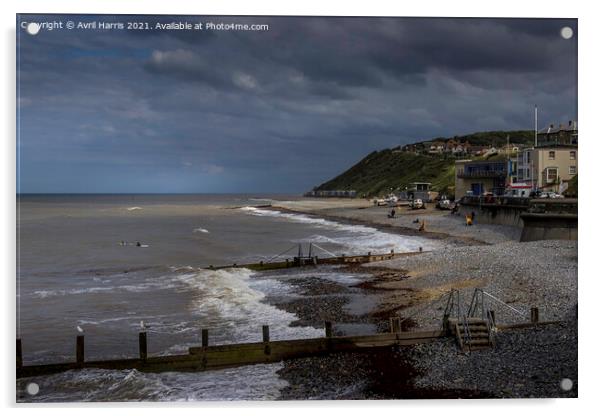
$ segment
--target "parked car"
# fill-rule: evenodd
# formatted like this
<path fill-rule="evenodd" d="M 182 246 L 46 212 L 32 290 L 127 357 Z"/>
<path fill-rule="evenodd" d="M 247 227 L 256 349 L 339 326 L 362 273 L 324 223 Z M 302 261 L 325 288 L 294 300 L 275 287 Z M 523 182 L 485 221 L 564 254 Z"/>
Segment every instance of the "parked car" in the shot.
<path fill-rule="evenodd" d="M 445 199 L 441 199 L 437 202 L 436 207 L 437 208 L 443 210 L 449 210 L 452 208 L 452 204 L 450 200 L 446 198 Z"/>
<path fill-rule="evenodd" d="M 398 199 L 395 195 L 391 194 L 385 199 L 385 201 L 389 207 L 396 207 L 398 204 Z"/>
<path fill-rule="evenodd" d="M 549 191 L 551 192 L 541 192 L 538 197 L 539 198 L 549 198 L 553 199 L 560 198 L 564 198 L 564 196 L 555 192 Z"/>
<path fill-rule="evenodd" d="M 373 204 L 376 206 L 386 206 L 388 205 L 387 201 L 383 198 L 378 198 L 380 199 L 375 199 L 373 200 Z"/>
<path fill-rule="evenodd" d="M 417 209 L 426 209 L 426 207 L 422 199 L 415 199 L 411 201 L 410 206 L 410 207 L 412 210 Z"/>

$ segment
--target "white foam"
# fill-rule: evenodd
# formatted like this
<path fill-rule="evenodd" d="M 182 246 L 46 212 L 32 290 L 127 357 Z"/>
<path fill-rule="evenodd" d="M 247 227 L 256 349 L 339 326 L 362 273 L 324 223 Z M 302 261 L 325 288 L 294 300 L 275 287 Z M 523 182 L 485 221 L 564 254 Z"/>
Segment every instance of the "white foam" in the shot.
<path fill-rule="evenodd" d="M 273 400 L 278 398 L 280 391 L 289 384 L 278 377 L 277 371 L 283 367 L 282 363 L 264 364 L 206 372 L 178 373 L 174 372 L 158 373 L 143 373 L 136 370 L 126 370 L 118 371 L 95 369 L 87 369 L 62 373 L 45 377 L 41 380 L 43 388 L 37 396 L 27 396 L 27 401 L 38 402 L 105 401 L 196 401 L 219 400 Z M 25 387 L 32 379 L 17 380 L 17 389 L 23 391 Z"/>
<path fill-rule="evenodd" d="M 135 207 L 128 207 L 127 210 L 129 211 L 142 210 L 142 208 L 137 206 L 133 206 Z"/>
<path fill-rule="evenodd" d="M 168 289 L 176 287 L 170 279 L 154 279 L 138 284 L 130 284 L 115 286 L 91 287 L 87 287 L 67 289 L 45 290 L 39 290 L 32 292 L 32 296 L 38 298 L 46 298 L 60 296 L 66 296 L 92 294 L 108 292 L 116 292 L 120 291 L 137 293 L 144 292 L 151 290 L 157 290 Z"/>
<path fill-rule="evenodd" d="M 208 233 L 210 232 L 206 229 L 199 227 L 200 228 L 195 228 L 193 231 L 193 232 L 198 233 Z"/>
<path fill-rule="evenodd" d="M 114 290 L 116 288 L 112 287 L 96 287 L 84 288 L 72 289 L 50 290 L 39 290 L 32 293 L 33 296 L 39 298 L 45 298 L 57 296 L 74 295 L 97 293 L 105 292 Z"/>
<path fill-rule="evenodd" d="M 290 323 L 297 319 L 296 315 L 279 309 L 264 302 L 266 294 L 252 287 L 251 277 L 255 274 L 250 270 L 242 268 L 233 268 L 217 270 L 201 270 L 196 273 L 178 275 L 179 279 L 197 291 L 198 295 L 192 304 L 193 312 L 213 321 L 217 325 L 222 326 L 233 333 L 232 342 L 244 342 L 259 341 L 261 334 L 261 325 L 270 325 L 271 339 L 284 339 L 318 337 L 323 335 L 323 331 L 310 327 L 289 327 Z M 274 283 L 274 288 L 284 284 Z"/>
<path fill-rule="evenodd" d="M 76 322 L 80 325 L 102 325 L 107 323 L 125 321 L 131 320 L 133 322 L 130 326 L 138 327 L 141 319 L 145 320 L 163 318 L 170 315 L 165 315 L 143 316 L 136 315 L 134 316 L 127 316 L 108 318 L 96 320 L 86 319 L 81 319 Z"/>
<path fill-rule="evenodd" d="M 344 224 L 321 218 L 316 218 L 301 214 L 288 213 L 274 210 L 267 210 L 254 207 L 244 207 L 240 209 L 252 215 L 264 217 L 270 217 L 308 225 L 337 232 L 336 235 L 326 236 L 319 233 L 294 242 L 302 242 L 327 243 L 342 246 L 345 251 L 335 254 L 364 254 L 369 251 L 375 253 L 386 253 L 390 251 L 401 252 L 418 251 L 420 247 L 427 250 L 437 247 L 438 243 L 424 238 L 386 233 L 369 226 Z"/>

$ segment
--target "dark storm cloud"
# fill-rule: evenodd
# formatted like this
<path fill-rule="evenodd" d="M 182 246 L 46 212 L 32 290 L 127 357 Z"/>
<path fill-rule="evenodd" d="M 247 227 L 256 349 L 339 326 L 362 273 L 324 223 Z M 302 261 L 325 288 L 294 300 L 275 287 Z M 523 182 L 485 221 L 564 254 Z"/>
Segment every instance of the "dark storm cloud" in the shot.
<path fill-rule="evenodd" d="M 562 26 L 571 26 L 577 34 L 576 20 L 554 19 L 450 19 L 219 17 L 190 17 L 164 16 L 135 18 L 150 24 L 178 21 L 269 24 L 269 32 L 184 31 L 58 31 L 41 33 L 34 37 L 20 33 L 20 183 L 22 191 L 131 192 L 302 191 L 333 176 L 372 150 L 422 139 L 488 130 L 532 128 L 532 107 L 537 102 L 543 123 L 565 121 L 576 116 L 576 40 L 563 40 L 559 34 Z M 125 21 L 123 16 L 90 16 L 78 20 Z M 21 16 L 24 21 L 40 21 L 57 19 L 49 16 Z"/>

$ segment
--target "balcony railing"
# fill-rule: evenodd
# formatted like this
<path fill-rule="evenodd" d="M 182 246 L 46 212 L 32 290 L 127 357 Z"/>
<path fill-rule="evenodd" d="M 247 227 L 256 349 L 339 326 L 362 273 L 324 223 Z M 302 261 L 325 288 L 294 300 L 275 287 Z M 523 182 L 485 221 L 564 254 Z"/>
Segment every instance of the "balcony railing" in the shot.
<path fill-rule="evenodd" d="M 503 170 L 504 171 L 477 170 L 473 170 L 471 171 L 462 171 L 458 172 L 457 177 L 460 178 L 502 178 L 507 176 L 507 171 Z"/>
<path fill-rule="evenodd" d="M 461 204 L 466 205 L 476 205 L 480 206 L 487 205 L 496 205 L 507 206 L 522 207 L 527 208 L 529 205 L 530 198 L 518 197 L 496 196 L 463 196 L 460 201 Z"/>

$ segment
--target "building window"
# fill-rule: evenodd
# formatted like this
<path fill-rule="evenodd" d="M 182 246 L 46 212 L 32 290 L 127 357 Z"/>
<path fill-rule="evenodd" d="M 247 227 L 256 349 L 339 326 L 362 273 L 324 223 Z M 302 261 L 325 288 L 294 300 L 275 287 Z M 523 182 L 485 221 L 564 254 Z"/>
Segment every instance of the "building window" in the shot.
<path fill-rule="evenodd" d="M 575 175 L 577 173 L 577 169 L 576 166 L 570 166 L 569 169 L 569 174 L 571 175 Z"/>
<path fill-rule="evenodd" d="M 558 169 L 556 168 L 548 168 L 547 171 L 546 179 L 547 183 L 555 183 L 557 179 L 558 175 Z"/>
<path fill-rule="evenodd" d="M 531 159 L 531 152 L 526 152 L 526 163 L 530 163 Z"/>
<path fill-rule="evenodd" d="M 575 160 L 576 158 L 576 151 L 570 151 L 570 158 L 571 160 Z"/>
<path fill-rule="evenodd" d="M 555 160 L 555 151 L 549 151 L 549 152 L 548 156 L 549 160 Z"/>

